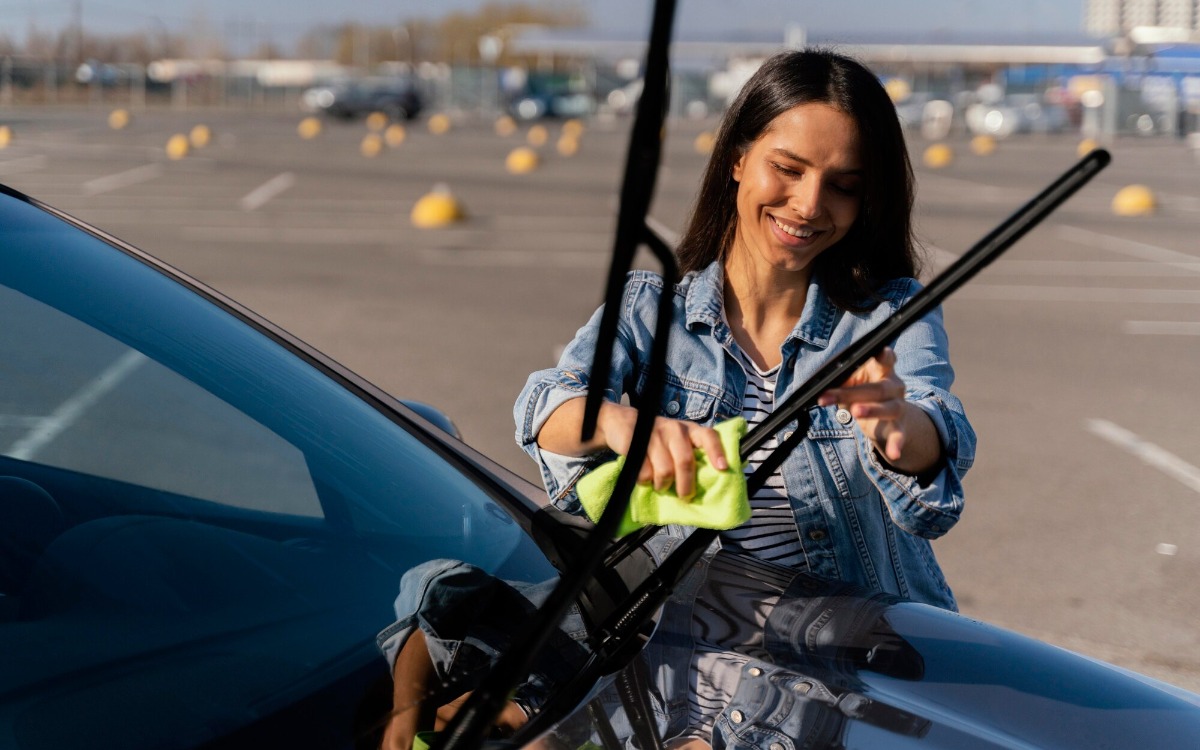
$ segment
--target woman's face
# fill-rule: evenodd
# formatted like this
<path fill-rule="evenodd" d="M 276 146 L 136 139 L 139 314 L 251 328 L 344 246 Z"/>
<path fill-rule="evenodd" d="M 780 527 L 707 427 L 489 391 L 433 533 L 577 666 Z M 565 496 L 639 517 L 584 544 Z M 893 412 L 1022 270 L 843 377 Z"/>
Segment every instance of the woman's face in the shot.
<path fill-rule="evenodd" d="M 863 176 L 857 128 L 852 117 L 825 103 L 805 103 L 780 114 L 734 165 L 733 178 L 737 183 L 737 228 L 732 253 L 760 268 L 760 263 L 778 271 L 795 272 L 808 270 L 814 258 L 841 240 L 853 225 L 860 209 Z"/>

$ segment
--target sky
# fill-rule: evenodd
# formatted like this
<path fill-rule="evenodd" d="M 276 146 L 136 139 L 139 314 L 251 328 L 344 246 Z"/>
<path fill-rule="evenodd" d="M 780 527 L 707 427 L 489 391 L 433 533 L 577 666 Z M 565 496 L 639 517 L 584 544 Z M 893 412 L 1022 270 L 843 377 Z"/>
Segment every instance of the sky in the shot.
<path fill-rule="evenodd" d="M 85 30 L 102 35 L 144 31 L 184 34 L 202 19 L 216 34 L 256 35 L 286 46 L 312 26 L 348 22 L 387 24 L 414 18 L 436 18 L 451 11 L 477 8 L 481 0 L 284 0 L 0 0 L 0 33 L 20 43 L 31 26 L 46 34 L 68 28 L 78 10 Z M 759 31 L 779 29 L 787 23 L 800 23 L 812 34 L 859 32 L 874 34 L 922 32 L 1032 34 L 1081 34 L 1084 0 L 822 0 L 677 0 L 676 36 L 732 31 Z M 652 0 L 524 0 L 527 4 L 548 7 L 582 7 L 595 28 L 641 35 L 648 29 Z"/>

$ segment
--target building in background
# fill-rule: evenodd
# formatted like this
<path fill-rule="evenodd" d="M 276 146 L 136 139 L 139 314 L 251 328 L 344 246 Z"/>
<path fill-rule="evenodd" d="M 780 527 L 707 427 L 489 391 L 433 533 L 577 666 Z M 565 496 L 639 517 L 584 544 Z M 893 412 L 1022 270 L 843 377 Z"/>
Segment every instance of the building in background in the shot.
<path fill-rule="evenodd" d="M 1088 0 L 1085 13 L 1085 27 L 1088 33 L 1094 36 L 1121 36 L 1129 34 L 1139 27 L 1153 27 L 1193 33 L 1200 30 L 1200 4 L 1195 0 Z"/>

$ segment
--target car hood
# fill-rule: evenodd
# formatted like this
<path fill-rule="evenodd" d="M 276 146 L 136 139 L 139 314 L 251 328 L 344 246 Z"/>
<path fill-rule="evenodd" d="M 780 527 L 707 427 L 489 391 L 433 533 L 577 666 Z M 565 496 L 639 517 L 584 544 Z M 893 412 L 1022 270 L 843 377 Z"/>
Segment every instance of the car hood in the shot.
<path fill-rule="evenodd" d="M 739 641 L 724 644 L 740 666 L 736 693 L 715 718 L 724 740 L 714 738 L 714 747 L 723 743 L 776 750 L 825 747 L 1022 748 L 1178 747 L 1191 745 L 1200 734 L 1200 696 L 958 614 L 800 573 L 782 593 L 764 584 L 756 598 L 748 581 L 740 582 L 736 598 L 767 614 L 760 627 L 749 630 L 734 624 L 736 605 L 723 607 L 722 619 Z M 557 726 L 555 732 L 577 737 L 594 718 L 595 711 L 581 710 Z M 664 618 L 653 640 L 678 640 L 662 630 L 671 624 Z M 689 695 L 661 696 L 666 704 L 688 701 Z M 700 608 L 713 592 L 702 587 L 697 598 Z M 693 614 L 691 639 L 704 618 Z M 724 596 L 721 605 L 729 605 L 735 597 Z"/>

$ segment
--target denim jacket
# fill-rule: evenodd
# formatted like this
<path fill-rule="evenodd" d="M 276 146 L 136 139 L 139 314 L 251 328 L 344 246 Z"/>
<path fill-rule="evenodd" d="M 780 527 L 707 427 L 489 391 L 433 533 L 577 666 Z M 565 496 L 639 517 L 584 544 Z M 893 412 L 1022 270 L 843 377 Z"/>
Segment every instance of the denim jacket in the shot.
<path fill-rule="evenodd" d="M 939 473 L 923 482 L 889 468 L 857 425 L 838 422 L 835 406 L 813 407 L 807 436 L 780 467 L 810 572 L 952 610 L 957 606 L 928 541 L 941 536 L 957 522 L 963 507 L 962 477 L 974 461 L 975 436 L 958 399 L 949 391 L 954 375 L 948 359 L 948 344 L 939 309 L 907 328 L 892 344 L 897 356 L 896 373 L 906 384 L 906 398 L 930 413 L 942 437 L 944 462 Z M 745 380 L 734 338 L 722 314 L 723 270 L 718 261 L 701 272 L 688 274 L 673 290 L 673 312 L 664 395 L 658 409 L 661 415 L 709 425 L 741 414 Z M 514 408 L 517 442 L 537 462 L 551 500 L 566 511 L 582 512 L 573 487 L 585 472 L 613 456 L 609 452 L 577 459 L 540 449 L 535 438 L 548 417 L 564 402 L 584 395 L 589 387 L 589 368 L 601 317 L 598 310 L 564 350 L 557 368 L 532 373 Z M 782 347 L 782 362 L 775 390 L 779 404 L 832 357 L 889 316 L 921 288 L 914 279 L 892 280 L 878 291 L 883 301 L 866 313 L 845 312 L 834 306 L 817 281 L 811 282 L 802 316 Z M 603 384 L 606 398 L 615 402 L 625 394 L 635 406 L 644 387 L 658 298 L 664 291 L 661 276 L 645 271 L 633 271 L 625 283 L 609 382 Z M 777 436 L 783 441 L 796 427 L 792 421 Z"/>

